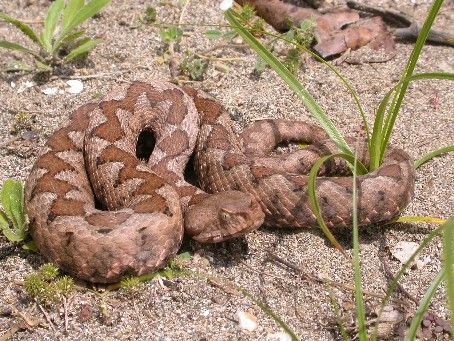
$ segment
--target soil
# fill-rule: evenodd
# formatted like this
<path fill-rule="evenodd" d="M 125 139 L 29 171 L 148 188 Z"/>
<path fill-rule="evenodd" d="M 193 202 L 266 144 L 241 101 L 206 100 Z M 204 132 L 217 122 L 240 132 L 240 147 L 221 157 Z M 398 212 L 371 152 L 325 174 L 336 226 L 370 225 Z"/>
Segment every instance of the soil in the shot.
<path fill-rule="evenodd" d="M 181 277 L 148 282 L 136 292 L 114 291 L 78 282 L 77 289 L 67 300 L 66 309 L 59 304 L 41 309 L 24 291 L 23 279 L 47 261 L 38 254 L 25 252 L 0 236 L 0 340 L 17 325 L 21 328 L 12 336 L 11 340 L 96 340 L 288 340 L 284 329 L 247 297 L 225 284 L 227 280 L 246 290 L 256 299 L 267 304 L 302 340 L 331 340 L 340 338 L 335 311 L 330 300 L 330 292 L 336 300 L 348 327 L 352 327 L 354 300 L 352 291 L 340 287 L 324 285 L 310 280 L 309 276 L 331 279 L 336 284 L 353 285 L 352 262 L 333 248 L 319 230 L 282 230 L 262 228 L 238 240 L 205 246 L 186 239 L 181 251 L 188 251 L 194 256 L 184 265 L 189 269 L 221 280 L 224 284 L 199 277 Z M 117 83 L 137 80 L 170 79 L 169 66 L 161 60 L 166 48 L 158 35 L 162 27 L 140 23 L 147 6 L 155 6 L 159 24 L 176 24 L 181 16 L 181 1 L 139 1 L 115 0 L 103 12 L 84 26 L 90 36 L 100 37 L 103 41 L 89 56 L 87 60 L 61 71 L 59 76 L 25 87 L 26 82 L 33 80 L 33 75 L 2 73 L 0 80 L 0 184 L 9 177 L 25 181 L 40 148 L 51 133 L 65 122 L 69 113 L 81 104 L 98 99 Z M 196 53 L 210 57 L 209 65 L 203 81 L 191 82 L 193 86 L 209 92 L 225 105 L 240 127 L 255 119 L 276 117 L 313 121 L 304 106 L 269 68 L 259 76 L 254 74 L 255 54 L 246 47 L 237 48 L 231 42 L 210 40 L 203 34 L 211 28 L 205 24 L 226 25 L 217 1 L 190 1 L 181 22 L 199 26 L 184 26 L 184 36 L 176 51 L 177 58 Z M 454 143 L 454 94 L 451 83 L 444 81 L 418 81 L 411 85 L 393 133 L 392 143 L 406 150 L 415 160 L 431 150 Z M 364 291 L 382 296 L 389 283 L 387 272 L 397 273 L 402 264 L 391 256 L 390 250 L 400 241 L 420 243 L 436 226 L 425 224 L 394 224 L 364 228 L 360 234 L 362 275 Z M 447 218 L 454 213 L 454 153 L 434 159 L 417 170 L 415 197 L 403 214 Z M 329 115 L 343 134 L 356 134 L 361 128 L 357 107 L 348 92 L 335 75 L 313 59 L 305 57 L 298 77 Z M 381 98 L 398 80 L 412 49 L 412 43 L 397 43 L 395 58 L 385 63 L 355 65 L 343 63 L 336 66 L 355 88 L 370 122 Z M 397 297 L 409 304 L 392 303 L 392 308 L 400 311 L 405 319 L 411 319 L 416 308 L 411 299 L 420 300 L 441 267 L 442 241 L 436 238 L 421 256 L 428 261 L 424 266 L 410 270 L 400 283 L 408 294 L 400 290 Z M 0 10 L 12 16 L 30 21 L 34 28 L 40 28 L 50 0 L 2 1 Z M 441 71 L 454 72 L 454 55 L 452 48 L 440 46 L 426 46 L 417 65 L 417 72 Z M 374 0 L 370 4 L 405 10 L 421 22 L 430 5 L 429 1 L 407 0 L 398 1 Z M 435 26 L 440 29 L 453 29 L 454 3 L 447 0 L 440 13 Z M 67 79 L 81 79 L 85 88 L 80 94 L 61 93 L 46 96 L 42 91 L 47 88 L 65 89 Z M 437 291 L 430 308 L 438 318 L 448 319 L 444 288 Z M 29 42 L 12 26 L 0 22 L 0 38 L 31 46 Z M 238 312 L 247 312 L 257 317 L 257 328 L 251 332 L 240 327 L 238 320 Z M 269 252 L 300 267 L 305 276 L 275 262 L 267 261 Z M 24 57 L 1 49 L 0 69 Z M 349 256 L 352 252 L 351 234 L 337 236 Z M 365 294 L 370 318 L 381 300 Z M 18 313 L 43 322 L 34 327 L 28 326 Z M 386 338 L 398 338 L 406 323 L 396 327 Z M 448 339 L 447 333 L 432 334 L 435 339 Z M 331 5 L 343 4 L 339 1 L 327 1 Z M 286 47 L 280 47 L 277 52 L 284 53 Z"/>

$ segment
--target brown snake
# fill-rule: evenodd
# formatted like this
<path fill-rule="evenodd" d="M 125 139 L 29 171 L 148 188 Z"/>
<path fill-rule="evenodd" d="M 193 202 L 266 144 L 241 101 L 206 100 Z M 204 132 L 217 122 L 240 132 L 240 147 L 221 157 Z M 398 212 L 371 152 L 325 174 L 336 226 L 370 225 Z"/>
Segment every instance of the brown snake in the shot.
<path fill-rule="evenodd" d="M 165 265 L 179 249 L 184 232 L 201 242 L 218 242 L 244 234 L 263 224 L 280 227 L 303 227 L 316 226 L 315 218 L 310 209 L 307 194 L 307 173 L 319 156 L 337 151 L 321 129 L 303 122 L 280 120 L 258 120 L 238 136 L 233 130 L 231 119 L 222 106 L 204 93 L 163 82 L 135 83 L 114 89 L 100 102 L 82 106 L 73 113 L 68 124 L 54 133 L 36 161 L 26 184 L 25 197 L 31 233 L 41 253 L 67 272 L 85 280 L 105 283 L 118 281 L 124 275 L 138 275 L 151 272 Z M 390 148 L 381 167 L 376 171 L 357 178 L 359 219 L 361 225 L 391 220 L 409 203 L 413 194 L 415 172 L 409 156 L 399 149 Z M 347 165 L 338 161 L 326 163 L 317 179 L 317 194 L 323 215 L 330 228 L 350 227 L 352 218 L 352 177 L 347 175 Z M 194 163 L 199 185 L 206 193 L 184 181 L 184 170 L 195 148 Z M 273 151 L 280 143 L 301 142 L 312 144 L 304 149 L 278 154 Z M 146 162 L 140 159 L 138 139 L 147 144 L 147 137 L 155 141 L 153 151 Z M 366 161 L 364 149 L 359 148 L 359 157 Z"/>

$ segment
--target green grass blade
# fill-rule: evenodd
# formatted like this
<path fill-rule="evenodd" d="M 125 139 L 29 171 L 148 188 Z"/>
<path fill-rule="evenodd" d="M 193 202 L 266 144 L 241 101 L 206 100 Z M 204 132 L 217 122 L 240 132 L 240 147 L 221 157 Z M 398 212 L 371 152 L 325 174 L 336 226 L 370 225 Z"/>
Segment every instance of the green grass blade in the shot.
<path fill-rule="evenodd" d="M 68 0 L 68 1 L 63 11 L 62 22 L 62 26 L 64 30 L 74 18 L 74 17 L 77 13 L 85 4 L 85 0 Z"/>
<path fill-rule="evenodd" d="M 80 9 L 79 10 L 67 24 L 63 29 L 61 33 L 60 37 L 56 45 L 58 45 L 66 36 L 66 35 L 70 34 L 73 29 L 98 13 L 108 4 L 109 4 L 111 0 L 92 0 Z"/>
<path fill-rule="evenodd" d="M 85 31 L 83 30 L 79 31 L 77 31 L 68 35 L 61 41 L 61 45 L 69 44 L 73 43 L 76 39 L 80 38 L 84 35 Z"/>
<path fill-rule="evenodd" d="M 391 282 L 382 301 L 380 309 L 376 320 L 380 320 L 384 308 L 388 303 L 390 298 L 395 291 L 398 283 L 402 277 L 412 265 L 419 254 L 435 237 L 440 236 L 444 228 L 445 227 L 441 226 L 431 232 L 421 243 L 416 250 L 410 257 L 403 265 L 400 270 Z M 374 330 L 371 340 L 377 340 L 378 324 L 376 324 Z"/>
<path fill-rule="evenodd" d="M 39 61 L 40 60 L 35 60 L 35 64 L 37 72 L 52 72 L 52 67 L 46 64 Z"/>
<path fill-rule="evenodd" d="M 415 169 L 419 168 L 420 166 L 429 161 L 435 157 L 443 155 L 447 153 L 452 152 L 454 151 L 454 145 L 450 145 L 436 150 L 429 153 L 425 155 L 421 158 L 415 161 L 414 163 Z"/>
<path fill-rule="evenodd" d="M 396 93 L 394 97 L 395 101 L 395 105 L 391 107 L 388 113 L 388 118 L 386 126 L 384 128 L 384 136 L 382 141 L 380 163 L 383 159 L 386 149 L 387 149 L 392 132 L 394 124 L 398 114 L 410 82 L 410 80 L 423 47 L 434 21 L 444 0 L 434 0 L 431 8 L 422 27 L 412 52 L 407 63 L 405 70 L 401 78 L 401 85 Z"/>
<path fill-rule="evenodd" d="M 311 209 L 314 214 L 321 229 L 325 235 L 334 247 L 346 255 L 344 250 L 340 244 L 335 238 L 327 226 L 321 214 L 320 207 L 317 199 L 316 192 L 316 180 L 317 174 L 319 170 L 323 163 L 334 157 L 334 155 L 327 155 L 317 160 L 311 169 L 308 179 L 308 195 Z"/>
<path fill-rule="evenodd" d="M 55 0 L 50 7 L 47 14 L 44 24 L 44 28 L 41 34 L 42 43 L 47 52 L 51 53 L 52 49 L 52 39 L 54 35 L 56 25 L 60 17 L 64 4 L 64 0 Z"/>
<path fill-rule="evenodd" d="M 417 332 L 421 325 L 422 320 L 429 307 L 430 302 L 439 286 L 446 274 L 446 270 L 444 267 L 437 275 L 431 284 L 421 300 L 418 308 L 413 318 L 406 336 L 406 340 L 416 340 L 416 336 Z"/>
<path fill-rule="evenodd" d="M 40 56 L 35 52 L 18 44 L 10 42 L 4 40 L 0 40 L 0 47 L 8 49 L 13 50 L 24 53 L 33 55 L 36 58 L 41 59 L 41 56 Z"/>
<path fill-rule="evenodd" d="M 446 273 L 446 282 L 448 301 L 450 312 L 451 330 L 454 331 L 454 267 L 454 218 L 450 218 L 444 226 L 443 243 L 444 266 Z"/>
<path fill-rule="evenodd" d="M 99 39 L 92 40 L 90 39 L 71 51 L 68 55 L 64 57 L 64 60 L 68 62 L 73 60 L 78 57 L 90 51 L 100 43 L 103 41 Z"/>
<path fill-rule="evenodd" d="M 376 169 L 380 166 L 381 148 L 383 136 L 383 123 L 385 114 L 389 101 L 390 97 L 394 90 L 393 88 L 384 96 L 379 106 L 375 116 L 375 122 L 374 120 L 373 130 L 369 146 L 369 153 L 370 157 L 369 170 L 372 171 Z"/>
<path fill-rule="evenodd" d="M 263 32 L 268 36 L 275 38 L 274 40 L 278 39 L 286 42 L 291 44 L 309 54 L 315 59 L 331 70 L 341 81 L 350 93 L 355 103 L 358 108 L 365 130 L 368 142 L 369 142 L 370 138 L 370 131 L 368 123 L 366 119 L 365 113 L 363 109 L 360 101 L 358 97 L 357 93 L 351 84 L 347 80 L 334 66 L 306 47 L 290 39 L 286 38 L 286 35 L 279 35 L 268 32 Z"/>
<path fill-rule="evenodd" d="M 353 262 L 354 272 L 355 294 L 355 298 L 356 316 L 358 323 L 358 335 L 360 341 L 366 341 L 367 339 L 366 321 L 365 314 L 365 309 L 362 290 L 361 269 L 360 259 L 359 240 L 358 222 L 357 199 L 356 173 L 357 163 L 357 158 L 355 157 L 354 165 L 352 194 L 353 200 Z"/>
<path fill-rule="evenodd" d="M 447 221 L 444 219 L 434 217 L 420 216 L 401 216 L 396 220 L 389 223 L 428 223 L 440 225 L 444 224 Z"/>
<path fill-rule="evenodd" d="M 333 123 L 314 99 L 304 88 L 301 84 L 285 66 L 271 53 L 246 29 L 237 20 L 233 11 L 230 9 L 225 12 L 225 17 L 231 26 L 260 57 L 269 64 L 272 69 L 287 83 L 290 88 L 303 102 L 306 107 L 317 120 L 337 146 L 343 153 L 353 155 L 343 136 L 338 132 Z"/>
<path fill-rule="evenodd" d="M 409 79 L 413 81 L 416 80 L 432 80 L 436 79 L 441 80 L 447 80 L 454 81 L 454 73 L 438 72 L 430 72 L 426 73 L 422 73 L 411 75 L 413 76 Z"/>
<path fill-rule="evenodd" d="M 390 124 L 392 115 L 388 115 L 384 125 L 383 122 L 384 116 L 390 96 L 393 92 L 397 92 L 402 83 L 400 82 L 392 88 L 384 97 L 381 102 L 377 111 L 372 134 L 371 142 L 369 146 L 370 160 L 369 170 L 372 171 L 378 168 L 382 160 L 382 155 L 384 154 L 383 147 L 383 142 L 386 129 Z M 423 80 L 431 80 L 435 79 L 442 80 L 454 80 L 454 73 L 432 72 L 428 73 L 421 73 L 413 75 L 409 79 L 410 81 Z M 398 97 L 394 96 L 390 109 L 394 107 Z"/>
<path fill-rule="evenodd" d="M 380 104 L 376 114 L 371 141 L 369 145 L 370 160 L 369 170 L 372 171 L 376 169 L 380 166 L 385 150 L 382 149 L 384 146 L 383 142 L 385 137 L 386 127 L 390 127 L 392 115 L 388 115 L 384 124 L 383 123 L 384 116 L 390 96 L 394 92 L 398 92 L 402 84 L 402 80 L 397 84 L 385 95 Z M 432 80 L 436 79 L 441 80 L 454 80 L 454 73 L 434 72 L 427 73 L 421 73 L 413 75 L 409 78 L 409 81 L 424 80 Z M 389 108 L 394 108 L 398 97 L 394 96 L 393 101 Z"/>
<path fill-rule="evenodd" d="M 11 17 L 2 12 L 0 12 L 0 19 L 13 25 L 19 29 L 21 31 L 29 38 L 34 42 L 39 45 L 41 45 L 41 43 L 38 37 L 30 27 L 26 24 L 22 22 L 21 21 Z"/>
<path fill-rule="evenodd" d="M 342 247 L 339 243 L 335 238 L 327 226 L 321 214 L 320 208 L 316 194 L 316 181 L 318 172 L 323 163 L 334 157 L 341 157 L 348 161 L 349 163 L 354 164 L 355 160 L 354 156 L 346 154 L 340 153 L 325 156 L 316 161 L 312 167 L 308 177 L 308 189 L 307 187 L 309 201 L 312 211 L 316 217 L 318 223 L 321 229 L 332 245 L 346 255 Z M 354 171 L 359 174 L 366 174 L 367 172 L 366 168 L 361 163 L 357 163 L 357 167 Z"/>

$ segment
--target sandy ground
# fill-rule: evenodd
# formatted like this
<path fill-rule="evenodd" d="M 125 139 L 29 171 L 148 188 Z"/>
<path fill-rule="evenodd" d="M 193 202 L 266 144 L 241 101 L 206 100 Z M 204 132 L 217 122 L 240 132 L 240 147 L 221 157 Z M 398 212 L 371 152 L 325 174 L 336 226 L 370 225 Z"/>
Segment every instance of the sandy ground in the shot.
<path fill-rule="evenodd" d="M 19 340 L 89 339 L 224 340 L 278 340 L 283 329 L 250 300 L 210 281 L 186 277 L 160 282 L 150 282 L 134 295 L 82 286 L 69 301 L 67 332 L 60 306 L 46 309 L 53 326 L 40 326 L 16 333 L 13 338 Z M 90 56 L 88 62 L 73 69 L 76 75 L 99 75 L 93 78 L 83 79 L 84 91 L 76 95 L 66 93 L 50 96 L 41 93 L 47 87 L 65 88 L 65 80 L 59 78 L 18 91 L 32 77 L 2 74 L 0 80 L 0 183 L 9 178 L 26 179 L 40 147 L 52 131 L 62 124 L 73 109 L 104 94 L 117 82 L 136 80 L 169 79 L 169 67 L 158 62 L 165 48 L 159 37 L 159 28 L 137 24 L 147 5 L 156 6 L 159 22 L 176 23 L 181 12 L 176 1 L 137 1 L 115 0 L 102 14 L 87 25 L 87 33 L 105 40 Z M 253 296 L 267 303 L 280 318 L 303 340 L 330 340 L 339 338 L 328 293 L 324 286 L 304 279 L 287 268 L 265 261 L 268 251 L 300 266 L 306 274 L 328 277 L 337 283 L 353 284 L 350 262 L 330 246 L 320 231 L 286 231 L 263 228 L 236 241 L 206 247 L 186 240 L 183 249 L 195 255 L 187 265 L 190 269 L 233 282 L 249 291 Z M 193 85 L 214 94 L 228 109 L 241 126 L 256 118 L 275 117 L 310 120 L 308 112 L 272 71 L 266 70 L 260 78 L 252 75 L 255 59 L 250 49 L 238 50 L 228 47 L 205 53 L 217 43 L 204 38 L 205 27 L 187 27 L 179 51 L 196 52 L 216 57 L 241 59 L 232 61 L 212 60 L 204 80 Z M 423 81 L 411 86 L 393 135 L 393 143 L 405 149 L 415 158 L 439 147 L 454 143 L 454 94 L 448 82 Z M 415 224 L 401 224 L 388 227 L 373 227 L 362 230 L 360 238 L 364 287 L 367 291 L 382 294 L 388 284 L 380 254 L 391 271 L 398 272 L 400 265 L 388 252 L 399 241 L 421 242 L 434 226 Z M 434 160 L 417 170 L 416 195 L 404 214 L 446 218 L 453 214 L 454 153 Z M 346 134 L 356 131 L 360 125 L 354 102 L 334 75 L 317 62 L 307 59 L 298 76 L 330 116 L 338 128 Z M 21 284 L 24 278 L 45 261 L 42 257 L 12 248 L 4 237 L 0 237 L 0 312 L 11 306 L 31 316 L 45 320 L 45 316 L 25 293 Z M 397 80 L 413 46 L 398 43 L 396 57 L 387 63 L 355 65 L 342 64 L 337 67 L 356 88 L 370 120 L 380 98 Z M 411 296 L 420 299 L 440 268 L 441 240 L 436 240 L 422 255 L 428 257 L 428 263 L 420 269 L 411 270 L 401 283 Z M 454 71 L 453 49 L 437 46 L 427 46 L 417 65 L 417 71 Z M 183 19 L 185 23 L 225 24 L 215 1 L 191 1 Z M 11 1 L 1 0 L 0 10 L 23 19 L 34 20 L 42 18 L 49 1 Z M 17 125 L 16 111 L 29 113 L 30 118 L 27 122 L 37 135 L 37 140 L 20 140 L 2 145 L 14 137 L 11 132 Z M 422 20 L 429 1 L 375 1 L 377 5 L 398 6 Z M 355 308 L 351 291 L 333 288 L 333 293 L 346 317 Z M 454 20 L 454 4 L 448 0 L 437 21 L 438 28 L 451 28 Z M 239 326 L 237 314 L 241 310 L 257 316 L 258 327 L 253 331 L 246 331 Z M 439 290 L 430 308 L 441 318 L 448 317 L 443 290 Z M 12 27 L 0 23 L 0 38 L 27 43 Z M 0 337 L 20 319 L 2 313 L 0 317 Z M 17 58 L 1 49 L 0 67 L 4 68 Z M 338 236 L 349 255 L 351 251 L 351 235 Z M 366 295 L 368 304 L 373 308 L 377 302 Z M 411 305 L 405 312 L 411 318 L 415 306 Z M 403 300 L 410 301 L 406 295 L 400 295 Z"/>

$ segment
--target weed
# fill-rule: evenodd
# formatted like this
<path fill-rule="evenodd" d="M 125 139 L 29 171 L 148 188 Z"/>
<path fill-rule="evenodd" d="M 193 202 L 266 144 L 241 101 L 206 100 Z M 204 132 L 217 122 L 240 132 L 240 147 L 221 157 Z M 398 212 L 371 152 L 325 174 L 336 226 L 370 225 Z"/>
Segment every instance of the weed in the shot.
<path fill-rule="evenodd" d="M 296 47 L 289 49 L 285 57 L 284 64 L 289 70 L 291 73 L 296 74 L 301 64 L 301 57 L 304 52 L 310 47 L 315 38 L 314 34 L 315 24 L 315 20 L 309 19 L 311 20 L 305 20 L 301 23 L 299 27 L 293 25 L 288 32 L 284 34 L 285 38 Z"/>
<path fill-rule="evenodd" d="M 257 37 L 263 36 L 266 32 L 264 27 L 265 21 L 262 19 L 255 16 L 255 10 L 253 6 L 249 4 L 246 4 L 238 10 L 240 11 L 236 12 L 238 20 L 241 24 L 245 28 L 252 34 Z M 204 33 L 210 39 L 220 39 L 231 40 L 239 35 L 235 30 L 230 30 L 223 33 L 218 30 L 209 30 Z"/>
<path fill-rule="evenodd" d="M 215 40 L 220 38 L 224 35 L 223 34 L 221 31 L 217 30 L 209 30 L 205 32 L 205 36 L 209 39 Z"/>
<path fill-rule="evenodd" d="M 182 62 L 180 66 L 181 71 L 187 76 L 188 76 L 190 80 L 198 81 L 202 80 L 205 73 L 208 67 L 208 62 L 202 59 L 193 57 L 186 57 Z"/>
<path fill-rule="evenodd" d="M 175 26 L 171 26 L 166 29 L 161 31 L 160 34 L 161 39 L 164 43 L 168 44 L 173 43 L 178 43 L 180 42 L 183 35 L 183 32 L 181 28 Z"/>
<path fill-rule="evenodd" d="M 149 6 L 145 9 L 145 13 L 143 17 L 143 22 L 147 24 L 151 24 L 155 22 L 156 22 L 157 17 L 157 13 L 155 8 L 151 6 Z"/>
<path fill-rule="evenodd" d="M 186 262 L 192 257 L 188 251 L 183 253 L 179 254 L 164 268 L 151 274 L 147 274 L 139 276 L 132 276 L 123 278 L 119 283 L 109 286 L 109 290 L 113 290 L 121 288 L 127 292 L 134 293 L 136 290 L 141 288 L 141 284 L 152 280 L 158 278 L 164 278 L 168 280 L 188 275 L 190 273 L 184 269 Z"/>
<path fill-rule="evenodd" d="M 257 37 L 261 36 L 265 33 L 264 24 L 264 20 L 256 16 L 255 15 L 255 7 L 249 4 L 245 4 L 238 12 L 238 18 L 241 24 L 249 30 L 251 34 Z"/>
<path fill-rule="evenodd" d="M 34 115 L 30 115 L 29 113 L 23 112 L 18 112 L 15 116 L 10 131 L 11 134 L 15 135 L 19 133 L 20 131 L 25 130 L 32 130 L 34 122 Z"/>
<path fill-rule="evenodd" d="M 141 279 L 137 277 L 125 277 L 127 278 L 123 278 L 120 283 L 121 288 L 126 291 L 134 291 L 140 287 L 141 287 L 143 283 L 139 280 Z"/>
<path fill-rule="evenodd" d="M 43 265 L 42 265 L 39 270 L 40 277 L 45 281 L 51 281 L 55 279 L 58 275 L 59 273 L 58 268 L 57 268 L 51 263 L 47 263 Z"/>
<path fill-rule="evenodd" d="M 301 61 L 300 60 L 301 54 L 300 50 L 296 48 L 292 48 L 286 53 L 284 64 L 291 73 L 296 74 L 299 69 Z"/>
<path fill-rule="evenodd" d="M 32 30 L 32 28 L 23 22 L 0 11 L 0 19 L 11 24 L 17 28 L 35 44 L 35 49 L 30 49 L 14 42 L 10 42 L 5 40 L 0 40 L 0 47 L 12 50 L 32 56 L 34 60 L 34 68 L 24 63 L 17 64 L 14 69 L 20 71 L 29 71 L 34 70 L 40 72 L 52 72 L 53 68 L 58 65 L 71 62 L 79 58 L 86 56 L 102 40 L 87 38 L 83 30 L 77 30 L 79 25 L 98 14 L 111 0 L 92 0 L 86 4 L 84 0 L 68 0 L 65 5 L 65 0 L 55 0 L 49 8 L 42 31 L 39 35 Z"/>
<path fill-rule="evenodd" d="M 260 56 L 257 56 L 254 68 L 254 73 L 258 75 L 260 75 L 265 71 L 268 66 L 267 62 L 263 60 Z"/>
<path fill-rule="evenodd" d="M 28 294 L 42 304 L 49 306 L 61 300 L 65 296 L 66 296 L 72 292 L 74 288 L 74 283 L 71 277 L 65 276 L 59 276 L 59 271 L 52 263 L 48 263 L 41 266 L 36 273 L 27 276 L 24 281 L 24 288 Z"/>
<path fill-rule="evenodd" d="M 2 210 L 0 210 L 0 229 L 4 236 L 11 242 L 17 243 L 22 242 L 28 237 L 28 222 L 24 210 L 23 186 L 21 182 L 13 179 L 9 179 L 4 182 L 0 192 L 0 197 L 2 206 Z"/>

